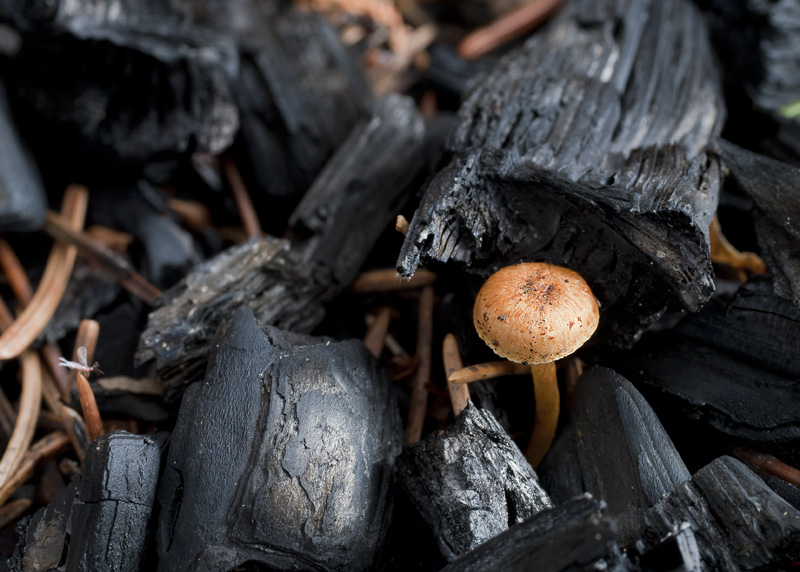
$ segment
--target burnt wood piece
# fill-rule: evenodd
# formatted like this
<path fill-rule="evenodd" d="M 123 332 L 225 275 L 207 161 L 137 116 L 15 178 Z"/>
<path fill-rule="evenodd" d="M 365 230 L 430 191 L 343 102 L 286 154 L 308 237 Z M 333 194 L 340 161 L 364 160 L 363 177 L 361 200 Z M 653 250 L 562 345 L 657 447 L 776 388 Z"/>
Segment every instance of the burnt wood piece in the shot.
<path fill-rule="evenodd" d="M 557 505 L 586 491 L 608 503 L 607 512 L 619 520 L 620 538 L 628 538 L 632 525 L 626 512 L 628 508 L 647 509 L 682 483 L 691 479 L 691 475 L 653 410 L 644 398 L 629 381 L 610 369 L 601 367 L 592 367 L 581 376 L 575 391 L 571 420 L 554 448 L 545 458 L 538 471 L 543 485 Z"/>
<path fill-rule="evenodd" d="M 9 569 L 18 571 L 43 570 L 93 571 L 98 570 L 138 571 L 155 567 L 155 524 L 151 520 L 166 435 L 142 436 L 120 431 L 102 436 L 89 447 L 80 472 L 54 503 L 37 511 L 29 521 L 23 522 L 20 528 L 20 541 L 9 563 Z"/>
<path fill-rule="evenodd" d="M 604 503 L 585 495 L 553 508 L 537 513 L 525 521 L 509 528 L 443 568 L 442 572 L 504 571 L 511 572 L 535 570 L 545 572 L 606 570 L 610 572 L 625 572 L 630 570 L 616 543 L 616 528 L 614 520 L 603 514 Z"/>
<path fill-rule="evenodd" d="M 229 85 L 238 67 L 238 54 L 233 34 L 213 30 L 208 24 L 213 18 L 200 22 L 201 3 L 171 1 L 119 2 L 79 0 L 75 2 L 4 3 L 0 8 L 0 18 L 8 20 L 23 33 L 22 47 L 12 60 L 12 73 L 17 101 L 16 110 L 22 115 L 28 132 L 41 134 L 32 139 L 33 146 L 53 164 L 68 170 L 72 176 L 77 168 L 98 180 L 119 178 L 123 171 L 133 178 L 144 162 L 161 163 L 192 151 L 219 153 L 231 144 L 240 123 Z"/>
<path fill-rule="evenodd" d="M 239 150 L 248 161 L 247 171 L 253 175 L 256 189 L 271 196 L 298 197 L 310 186 L 327 162 L 358 122 L 370 116 L 373 104 L 372 93 L 361 68 L 342 44 L 333 28 L 318 14 L 298 10 L 290 3 L 262 2 L 252 8 L 252 16 L 237 33 L 242 54 L 240 71 L 235 81 L 235 91 L 242 119 Z M 256 204 L 265 203 L 257 198 Z"/>
<path fill-rule="evenodd" d="M 215 346 L 204 381 L 187 388 L 172 437 L 167 465 L 157 493 L 162 507 L 158 531 L 159 570 L 226 570 L 249 563 L 277 570 L 301 569 L 360 570 L 375 565 L 388 522 L 395 457 L 400 452 L 401 424 L 386 374 L 360 341 L 333 342 L 317 339 L 297 345 L 281 331 L 267 326 L 263 332 L 249 309 L 237 310 L 230 326 Z"/>
<path fill-rule="evenodd" d="M 800 512 L 775 493 L 754 473 L 738 461 L 730 457 L 720 457 L 697 472 L 691 480 L 680 485 L 654 506 L 641 514 L 641 528 L 636 535 L 647 549 L 680 527 L 681 523 L 688 522 L 694 533 L 702 562 L 707 569 L 725 571 L 755 570 L 764 572 L 791 568 L 791 563 L 800 552 Z"/>
<path fill-rule="evenodd" d="M 452 561 L 510 527 L 554 505 L 539 485 L 537 476 L 517 446 L 487 410 L 477 409 L 471 402 L 444 432 L 431 435 L 421 442 L 406 446 L 397 462 L 398 474 L 402 485 L 433 531 L 443 555 Z"/>
<path fill-rule="evenodd" d="M 800 309 L 800 194 L 797 190 L 800 186 L 800 168 L 776 160 L 741 148 L 720 138 L 715 143 L 715 147 L 737 183 L 752 197 L 758 207 L 755 218 L 757 236 L 761 253 L 775 280 L 775 289 L 779 295 L 793 300 L 796 306 Z"/>
<path fill-rule="evenodd" d="M 159 289 L 169 288 L 185 276 L 188 271 L 202 260 L 201 254 L 190 233 L 185 230 L 172 218 L 166 194 L 142 180 L 132 187 L 121 189 L 103 189 L 92 192 L 91 218 L 98 223 L 130 233 L 138 241 L 130 250 L 134 253 L 141 253 L 141 262 L 136 265 L 147 280 Z"/>
<path fill-rule="evenodd" d="M 219 325 L 228 320 L 236 308 L 248 306 L 261 323 L 307 333 L 324 318 L 323 302 L 330 300 L 344 289 L 356 274 L 380 234 L 396 214 L 398 207 L 409 193 L 408 180 L 422 168 L 424 161 L 424 123 L 409 98 L 393 96 L 379 103 L 372 118 L 356 127 L 315 183 L 292 217 L 300 243 L 293 246 L 287 241 L 268 238 L 256 238 L 227 250 L 198 266 L 160 299 L 142 335 L 137 360 L 143 362 L 155 359 L 160 377 L 166 382 L 170 399 L 178 398 L 184 386 L 202 377 L 211 339 Z"/>
<path fill-rule="evenodd" d="M 746 441 L 757 450 L 772 453 L 791 465 L 800 461 L 800 392 L 796 381 L 800 375 L 800 313 L 790 301 L 774 295 L 769 280 L 754 278 L 745 283 L 731 300 L 715 300 L 698 314 L 688 316 L 675 330 L 645 337 L 632 353 L 619 360 L 616 367 L 639 386 L 658 392 L 660 406 L 676 406 L 687 416 L 726 434 Z"/>
<path fill-rule="evenodd" d="M 721 173 L 716 157 L 704 153 L 708 140 L 719 133 L 725 110 L 703 19 L 690 3 L 683 1 L 613 1 L 577 0 L 568 4 L 544 29 L 497 65 L 491 74 L 474 83 L 459 112 L 460 122 L 447 143 L 449 159 L 429 185 L 413 220 L 398 261 L 398 270 L 407 277 L 424 263 L 450 263 L 484 279 L 501 265 L 527 260 L 541 260 L 566 266 L 582 273 L 602 304 L 598 339 L 616 345 L 630 345 L 638 333 L 668 310 L 698 310 L 714 290 L 707 232 L 717 201 Z"/>
<path fill-rule="evenodd" d="M 43 224 L 47 205 L 44 187 L 38 168 L 30 156 L 20 137 L 13 120 L 6 95 L 6 87 L 0 82 L 0 232 L 15 231 L 28 231 L 40 229 Z"/>

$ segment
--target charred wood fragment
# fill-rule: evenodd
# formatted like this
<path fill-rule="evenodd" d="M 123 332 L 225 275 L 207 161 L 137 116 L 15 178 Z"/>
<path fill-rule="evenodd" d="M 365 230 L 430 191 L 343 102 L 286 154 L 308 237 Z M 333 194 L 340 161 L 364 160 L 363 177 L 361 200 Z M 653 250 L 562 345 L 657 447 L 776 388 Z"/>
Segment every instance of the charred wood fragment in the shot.
<path fill-rule="evenodd" d="M 593 499 L 587 494 L 556 507 L 539 512 L 520 524 L 513 526 L 449 564 L 441 572 L 456 572 L 488 571 L 519 572 L 533 570 L 544 572 L 607 570 L 611 572 L 623 572 L 630 569 L 616 542 L 616 526 L 614 520 L 604 515 L 604 502 Z"/>
<path fill-rule="evenodd" d="M 148 321 L 148 328 L 143 332 L 137 358 L 141 362 L 155 359 L 159 374 L 167 384 L 170 399 L 177 397 L 185 385 L 201 378 L 209 350 L 208 344 L 219 326 L 239 307 L 249 307 L 261 323 L 307 333 L 324 317 L 323 303 L 342 291 L 355 276 L 377 238 L 391 220 L 410 190 L 408 183 L 423 166 L 424 124 L 410 99 L 392 96 L 379 103 L 372 118 L 355 128 L 314 184 L 291 218 L 299 243 L 292 245 L 288 241 L 269 238 L 255 238 L 229 249 L 197 266 L 180 282 L 164 294 Z"/>
<path fill-rule="evenodd" d="M 619 519 L 620 537 L 627 538 L 633 525 L 629 520 L 629 509 L 646 509 L 691 477 L 675 447 L 649 404 L 630 382 L 612 370 L 594 366 L 580 377 L 574 395 L 572 419 L 552 451 L 548 454 L 539 470 L 543 485 L 557 504 L 585 492 L 602 499 L 607 503 L 608 513 Z"/>
<path fill-rule="evenodd" d="M 335 32 L 321 16 L 275 2 L 264 2 L 252 6 L 250 19 L 238 33 L 242 54 L 241 65 L 235 84 L 237 99 L 242 119 L 239 150 L 248 160 L 248 170 L 254 177 L 258 187 L 270 195 L 285 196 L 298 196 L 306 190 L 358 122 L 369 117 L 373 104 L 373 97 L 362 70 L 340 42 Z"/>
<path fill-rule="evenodd" d="M 767 571 L 791 567 L 792 558 L 800 552 L 800 512 L 775 493 L 754 473 L 738 461 L 730 457 L 720 457 L 696 473 L 691 480 L 680 485 L 653 507 L 643 513 L 642 525 L 636 537 L 642 539 L 644 546 L 648 548 L 681 527 L 681 523 L 688 522 L 695 536 L 701 560 L 707 569 L 726 571 L 754 570 Z"/>
<path fill-rule="evenodd" d="M 8 105 L 5 86 L 0 83 L 0 231 L 28 231 L 40 228 L 44 221 L 46 206 L 45 190 L 38 170 L 19 136 Z"/>
<path fill-rule="evenodd" d="M 695 8 L 682 0 L 663 2 L 573 2 L 521 49 L 507 56 L 490 75 L 475 83 L 459 112 L 460 122 L 447 143 L 449 160 L 430 184 L 412 222 L 397 266 L 407 276 L 424 263 L 449 263 L 485 278 L 498 266 L 523 260 L 541 260 L 575 269 L 585 277 L 602 304 L 601 338 L 615 345 L 629 345 L 644 328 L 668 310 L 698 310 L 714 290 L 707 231 L 717 203 L 720 171 L 716 157 L 703 152 L 709 139 L 720 132 L 724 108 L 703 20 Z"/>
<path fill-rule="evenodd" d="M 395 456 L 400 452 L 400 420 L 385 373 L 360 341 L 335 342 L 290 335 L 268 326 L 262 331 L 250 310 L 240 309 L 213 351 L 206 378 L 187 389 L 172 438 L 166 469 L 157 492 L 162 508 L 158 532 L 159 570 L 226 570 L 249 563 L 277 570 L 299 569 L 360 570 L 375 564 L 385 533 L 389 513 Z"/>
<path fill-rule="evenodd" d="M 797 445 L 800 434 L 800 394 L 796 381 L 800 375 L 800 313 L 790 301 L 775 295 L 768 279 L 752 279 L 743 285 L 732 300 L 714 300 L 699 313 L 685 318 L 675 330 L 648 336 L 637 347 L 635 352 L 620 360 L 616 367 L 629 378 L 644 388 L 656 390 L 661 394 L 663 403 L 678 406 L 686 416 L 698 420 L 723 433 L 743 440 L 762 452 L 774 454 L 786 462 L 796 464 L 800 457 Z"/>
<path fill-rule="evenodd" d="M 69 570 L 82 571 L 105 570 L 136 571 L 155 568 L 155 522 L 151 522 L 164 445 L 164 436 L 149 437 L 117 432 L 103 436 L 89 447 L 81 471 L 56 502 L 40 510 L 21 526 L 19 544 L 9 563 L 10 570 Z"/>
<path fill-rule="evenodd" d="M 488 410 L 478 409 L 470 403 L 443 433 L 431 435 L 423 441 L 405 447 L 397 462 L 399 478 L 408 495 L 434 532 L 443 556 L 452 561 L 508 528 L 553 505 L 549 498 L 539 485 L 537 476 L 519 449 Z"/>

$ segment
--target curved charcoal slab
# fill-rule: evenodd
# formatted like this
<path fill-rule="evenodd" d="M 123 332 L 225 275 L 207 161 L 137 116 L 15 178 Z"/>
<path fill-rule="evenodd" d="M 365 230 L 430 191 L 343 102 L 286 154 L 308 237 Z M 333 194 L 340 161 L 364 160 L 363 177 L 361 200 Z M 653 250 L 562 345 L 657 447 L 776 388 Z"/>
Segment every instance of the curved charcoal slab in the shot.
<path fill-rule="evenodd" d="M 797 444 L 800 438 L 800 367 L 800 313 L 791 302 L 772 293 L 769 281 L 754 278 L 744 284 L 734 298 L 727 302 L 715 301 L 697 314 L 687 317 L 675 330 L 648 337 L 617 364 L 618 369 L 635 382 L 671 396 L 687 416 L 699 420 L 724 433 L 745 440 L 761 451 L 774 453 L 791 463 L 800 458 Z"/>
<path fill-rule="evenodd" d="M 610 369 L 594 366 L 581 376 L 575 391 L 572 419 L 565 432 L 571 437 L 572 447 L 559 446 L 554 455 L 548 455 L 539 470 L 544 485 L 557 504 L 586 491 L 606 502 L 610 514 L 620 519 L 620 534 L 623 539 L 629 536 L 631 524 L 626 517 L 626 511 L 632 507 L 644 509 L 653 505 L 663 496 L 691 477 L 679 454 L 649 404 L 629 381 Z M 578 474 L 562 481 L 565 464 L 578 465 Z M 569 488 L 569 484 L 582 487 L 576 490 Z"/>
<path fill-rule="evenodd" d="M 158 529 L 159 570 L 225 570 L 254 561 L 274 569 L 356 570 L 368 568 L 375 563 L 387 524 L 394 459 L 400 450 L 401 425 L 386 375 L 359 341 L 293 344 L 280 330 L 269 327 L 263 333 L 250 310 L 240 309 L 213 353 L 205 381 L 193 384 L 185 394 L 172 440 L 166 469 L 157 494 L 163 508 Z"/>
<path fill-rule="evenodd" d="M 665 2 L 573 2 L 520 50 L 505 58 L 489 76 L 476 83 L 461 108 L 459 126 L 452 132 L 447 147 L 450 159 L 430 184 L 412 223 L 397 264 L 401 274 L 410 275 L 424 262 L 462 264 L 469 272 L 486 278 L 496 267 L 523 260 L 542 260 L 578 270 L 591 285 L 602 304 L 601 337 L 617 345 L 630 344 L 641 330 L 669 309 L 698 310 L 713 291 L 713 275 L 708 252 L 707 229 L 716 207 L 720 176 L 717 159 L 703 152 L 709 139 L 720 131 L 724 108 L 702 18 L 688 2 L 673 0 Z"/>
<path fill-rule="evenodd" d="M 760 249 L 770 271 L 775 277 L 775 289 L 778 294 L 793 300 L 796 306 L 800 309 L 800 192 L 800 169 L 782 162 L 741 148 L 720 138 L 713 144 L 736 181 L 753 199 L 759 208 L 755 211 L 756 231 Z"/>
<path fill-rule="evenodd" d="M 431 435 L 422 442 L 405 447 L 398 461 L 398 473 L 402 484 L 418 509 L 433 530 L 443 555 L 452 561 L 508 528 L 553 505 L 549 498 L 539 485 L 537 476 L 520 451 L 489 411 L 477 408 L 471 403 L 443 433 Z"/>
<path fill-rule="evenodd" d="M 89 447 L 80 472 L 56 501 L 38 511 L 21 531 L 19 543 L 9 564 L 10 570 L 65 570 L 78 571 L 113 570 L 134 572 L 155 567 L 154 533 L 156 525 L 152 518 L 166 435 L 144 436 L 118 431 L 100 437 Z"/>

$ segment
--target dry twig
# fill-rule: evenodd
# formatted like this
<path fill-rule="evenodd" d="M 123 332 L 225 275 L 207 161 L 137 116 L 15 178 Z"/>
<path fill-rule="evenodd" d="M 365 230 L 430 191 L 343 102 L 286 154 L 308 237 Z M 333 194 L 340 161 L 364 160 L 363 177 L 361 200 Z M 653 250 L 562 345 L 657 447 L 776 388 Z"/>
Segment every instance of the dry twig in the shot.
<path fill-rule="evenodd" d="M 391 309 L 387 307 L 381 310 L 370 324 L 364 339 L 364 344 L 375 357 L 379 358 L 384 347 L 389 325 L 391 320 Z"/>
<path fill-rule="evenodd" d="M 420 295 L 416 353 L 419 362 L 412 389 L 408 420 L 404 436 L 404 443 L 407 444 L 419 441 L 421 437 L 427 408 L 428 393 L 427 386 L 430 380 L 432 356 L 433 320 L 434 302 L 434 290 L 432 284 L 423 288 Z"/>
<path fill-rule="evenodd" d="M 262 231 L 258 217 L 238 168 L 232 160 L 229 158 L 224 161 L 224 171 L 233 195 L 243 226 L 248 237 L 261 236 Z"/>
<path fill-rule="evenodd" d="M 456 384 L 449 381 L 450 375 L 463 368 L 463 363 L 457 341 L 454 335 L 450 333 L 445 336 L 443 343 L 443 362 L 445 371 L 445 375 L 448 380 L 447 385 L 454 415 L 456 416 L 464 409 L 465 409 L 470 398 L 469 390 L 467 384 Z"/>
<path fill-rule="evenodd" d="M 430 285 L 436 280 L 436 274 L 428 270 L 422 269 L 417 270 L 411 278 L 405 279 L 398 276 L 394 268 L 368 271 L 360 274 L 350 285 L 350 290 L 355 293 L 368 293 L 383 292 L 418 288 Z"/>

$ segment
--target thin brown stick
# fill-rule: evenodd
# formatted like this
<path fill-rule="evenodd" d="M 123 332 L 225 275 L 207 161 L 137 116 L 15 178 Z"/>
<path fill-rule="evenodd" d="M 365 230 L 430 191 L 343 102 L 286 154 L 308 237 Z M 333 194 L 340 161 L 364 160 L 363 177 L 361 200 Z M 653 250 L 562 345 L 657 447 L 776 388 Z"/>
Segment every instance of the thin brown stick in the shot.
<path fill-rule="evenodd" d="M 58 431 L 49 434 L 35 443 L 25 455 L 25 456 L 10 480 L 0 487 L 0 504 L 5 503 L 12 494 L 33 475 L 35 468 L 41 461 L 50 457 L 62 448 L 69 444 L 69 439 L 63 432 Z"/>
<path fill-rule="evenodd" d="M 742 447 L 736 447 L 733 451 L 734 455 L 752 467 L 757 471 L 768 476 L 773 476 L 791 484 L 796 487 L 800 487 L 800 470 L 784 463 L 773 456 Z"/>
<path fill-rule="evenodd" d="M 21 356 L 22 374 L 22 389 L 19 406 L 19 411 L 11 438 L 0 461 L 0 489 L 6 484 L 17 469 L 31 443 L 36 426 L 41 402 L 41 376 L 38 356 L 33 351 L 24 351 Z"/>
<path fill-rule="evenodd" d="M 22 498 L 11 501 L 0 508 L 0 529 L 4 528 L 18 519 L 25 511 L 29 509 L 32 504 L 32 500 L 25 498 Z"/>
<path fill-rule="evenodd" d="M 466 60 L 474 60 L 509 41 L 530 31 L 548 19 L 560 7 L 564 0 L 533 0 L 504 14 L 488 25 L 472 32 L 461 41 L 457 49 L 460 56 Z"/>
<path fill-rule="evenodd" d="M 172 198 L 168 200 L 168 207 L 178 214 L 184 224 L 194 231 L 201 232 L 206 228 L 212 225 L 212 219 L 209 207 L 198 201 L 185 200 Z"/>
<path fill-rule="evenodd" d="M 67 369 L 59 365 L 59 359 L 61 356 L 61 350 L 56 344 L 50 343 L 45 343 L 39 350 L 39 354 L 46 369 L 52 377 L 52 380 L 57 388 L 59 394 L 64 401 L 69 401 L 70 381 L 70 377 Z"/>
<path fill-rule="evenodd" d="M 99 334 L 99 324 L 96 320 L 84 319 L 80 323 L 77 331 L 71 361 L 78 362 L 78 351 L 80 347 L 86 347 L 87 364 L 91 365 L 94 360 L 94 355 Z M 71 370 L 70 379 L 70 387 L 77 387 L 77 370 Z"/>
<path fill-rule="evenodd" d="M 89 435 L 85 422 L 79 413 L 70 407 L 62 405 L 60 409 L 60 413 L 65 431 L 79 460 L 82 461 L 86 455 L 86 451 L 90 442 L 88 435 Z"/>
<path fill-rule="evenodd" d="M 488 362 L 464 367 L 451 373 L 447 378 L 449 382 L 456 384 L 463 384 L 512 375 L 525 375 L 529 374 L 530 370 L 529 366 L 505 360 L 499 361 Z"/>
<path fill-rule="evenodd" d="M 3 390 L 0 387 L 0 427 L 6 438 L 7 441 L 11 436 L 12 435 L 16 419 L 16 415 L 13 406 Z"/>
<path fill-rule="evenodd" d="M 0 264 L 9 281 L 12 290 L 18 299 L 29 301 L 33 295 L 33 290 L 21 263 L 11 247 L 5 239 L 0 238 Z"/>
<path fill-rule="evenodd" d="M 423 288 L 420 295 L 417 335 L 416 356 L 419 362 L 412 388 L 407 426 L 404 435 L 404 443 L 409 444 L 419 441 L 421 437 L 427 408 L 428 393 L 427 386 L 430 380 L 432 356 L 433 320 L 434 304 L 434 290 L 432 284 Z"/>
<path fill-rule="evenodd" d="M 228 158 L 224 160 L 224 171 L 230 187 L 244 228 L 248 237 L 261 236 L 262 231 L 258 217 L 238 168 L 232 159 Z"/>
<path fill-rule="evenodd" d="M 110 274 L 122 287 L 148 304 L 152 306 L 161 294 L 161 291 L 139 274 L 124 257 L 94 240 L 87 234 L 69 225 L 66 218 L 48 210 L 43 230 L 61 243 L 77 249 L 81 256 L 89 260 Z"/>
<path fill-rule="evenodd" d="M 88 433 L 88 437 L 90 442 L 103 435 L 104 431 L 102 422 L 93 392 L 88 382 L 82 373 L 77 372 L 77 387 L 79 396 Z"/>
<path fill-rule="evenodd" d="M 463 368 L 463 363 L 457 341 L 453 334 L 449 333 L 445 336 L 443 343 L 443 361 L 446 379 L 454 372 Z M 454 415 L 457 416 L 462 410 L 466 408 L 470 397 L 468 386 L 465 384 L 456 384 L 448 381 L 447 386 Z"/>
<path fill-rule="evenodd" d="M 399 277 L 395 269 L 390 268 L 368 271 L 361 274 L 350 284 L 350 290 L 355 293 L 372 293 L 421 288 L 432 284 L 436 278 L 436 274 L 428 270 L 422 269 L 417 270 L 413 276 L 407 279 Z"/>
<path fill-rule="evenodd" d="M 364 338 L 364 344 L 375 357 L 379 358 L 384 348 L 386 337 L 391 319 L 391 308 L 385 307 L 380 310 L 375 318 L 369 326 Z"/>
<path fill-rule="evenodd" d="M 134 238 L 131 234 L 104 226 L 100 225 L 93 225 L 85 230 L 86 234 L 93 241 L 117 254 L 123 254 L 127 252 L 130 245 L 134 242 Z"/>
<path fill-rule="evenodd" d="M 30 303 L 22 313 L 0 337 L 0 361 L 18 357 L 32 343 L 45 327 L 52 317 L 66 289 L 77 253 L 75 247 L 54 243 L 41 281 Z M 86 212 L 88 194 L 85 188 L 71 185 L 66 191 L 63 203 L 63 211 L 72 229 L 78 229 L 82 227 Z"/>

